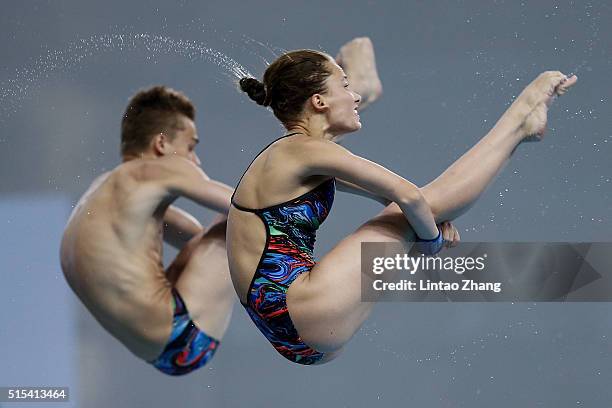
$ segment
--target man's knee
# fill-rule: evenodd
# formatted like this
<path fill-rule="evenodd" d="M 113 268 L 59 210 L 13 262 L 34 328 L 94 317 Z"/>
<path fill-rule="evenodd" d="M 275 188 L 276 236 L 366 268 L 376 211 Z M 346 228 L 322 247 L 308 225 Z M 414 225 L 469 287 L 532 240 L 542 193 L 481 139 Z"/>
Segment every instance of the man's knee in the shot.
<path fill-rule="evenodd" d="M 222 218 L 217 217 L 206 231 L 204 235 L 209 238 L 213 238 L 225 240 L 227 228 L 227 217 L 223 216 Z"/>

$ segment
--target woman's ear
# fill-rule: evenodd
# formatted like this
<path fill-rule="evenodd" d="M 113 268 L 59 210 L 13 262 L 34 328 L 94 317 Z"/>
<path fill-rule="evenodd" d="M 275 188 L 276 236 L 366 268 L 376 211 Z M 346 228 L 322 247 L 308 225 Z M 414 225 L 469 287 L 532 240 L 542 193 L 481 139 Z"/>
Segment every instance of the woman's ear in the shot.
<path fill-rule="evenodd" d="M 320 94 L 313 94 L 309 99 L 311 105 L 315 111 L 316 112 L 322 112 L 328 109 L 327 101 L 326 100 L 324 96 Z"/>

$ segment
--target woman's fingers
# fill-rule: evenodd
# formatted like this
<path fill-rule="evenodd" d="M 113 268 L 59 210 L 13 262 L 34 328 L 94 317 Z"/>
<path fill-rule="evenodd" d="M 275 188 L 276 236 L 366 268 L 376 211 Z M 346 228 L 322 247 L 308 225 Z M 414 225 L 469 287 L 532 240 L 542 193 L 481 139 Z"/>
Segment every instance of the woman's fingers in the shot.
<path fill-rule="evenodd" d="M 442 236 L 445 242 L 444 246 L 448 248 L 457 246 L 460 240 L 460 235 L 458 231 L 455 227 L 451 222 L 445 221 L 440 226 Z"/>
<path fill-rule="evenodd" d="M 457 246 L 460 241 L 460 235 L 457 229 L 453 226 L 454 232 L 453 243 L 452 247 Z"/>
<path fill-rule="evenodd" d="M 441 230 L 442 236 L 445 242 L 444 241 L 444 246 L 448 248 L 450 245 L 452 241 L 454 234 L 452 225 L 448 222 L 443 222 L 441 225 Z"/>

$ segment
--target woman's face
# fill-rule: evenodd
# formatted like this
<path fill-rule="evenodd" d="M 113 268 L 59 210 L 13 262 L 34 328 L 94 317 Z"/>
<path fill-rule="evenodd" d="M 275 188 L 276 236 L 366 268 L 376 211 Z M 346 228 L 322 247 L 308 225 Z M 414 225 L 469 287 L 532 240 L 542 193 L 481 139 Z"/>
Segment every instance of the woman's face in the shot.
<path fill-rule="evenodd" d="M 326 81 L 327 89 L 325 93 L 321 95 L 328 106 L 326 113 L 328 122 L 330 126 L 329 132 L 336 135 L 358 131 L 361 127 L 360 118 L 357 112 L 357 108 L 361 99 L 360 95 L 351 90 L 346 75 L 341 67 L 334 62 L 330 61 L 329 65 L 332 72 Z"/>

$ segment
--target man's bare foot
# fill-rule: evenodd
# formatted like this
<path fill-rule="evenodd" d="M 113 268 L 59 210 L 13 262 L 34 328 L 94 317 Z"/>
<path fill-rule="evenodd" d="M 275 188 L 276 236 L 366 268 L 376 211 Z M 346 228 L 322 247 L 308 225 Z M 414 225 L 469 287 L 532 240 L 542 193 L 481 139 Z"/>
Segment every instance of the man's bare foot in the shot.
<path fill-rule="evenodd" d="M 343 68 L 348 78 L 350 86 L 354 91 L 361 95 L 362 99 L 359 108 L 360 110 L 376 100 L 382 95 L 382 85 L 377 73 L 373 45 L 371 41 L 368 37 L 359 37 L 350 41 L 342 46 L 336 58 L 336 62 Z"/>
<path fill-rule="evenodd" d="M 546 71 L 540 75 L 526 87 L 516 100 L 515 103 L 518 109 L 525 114 L 524 119 L 520 128 L 520 133 L 524 136 L 523 141 L 538 141 L 542 140 L 546 130 L 548 108 L 557 97 L 567 92 L 567 90 L 577 82 L 577 78 L 574 74 L 569 78 L 558 71 Z"/>

